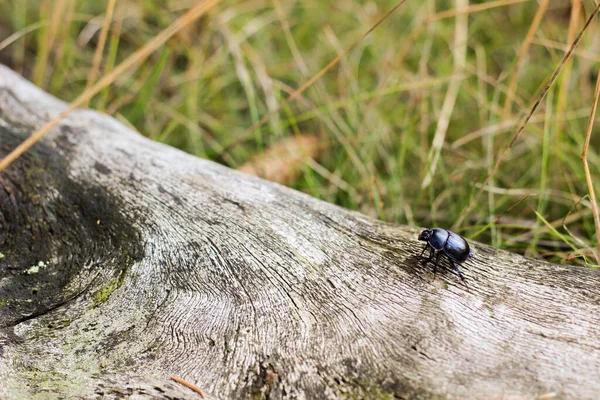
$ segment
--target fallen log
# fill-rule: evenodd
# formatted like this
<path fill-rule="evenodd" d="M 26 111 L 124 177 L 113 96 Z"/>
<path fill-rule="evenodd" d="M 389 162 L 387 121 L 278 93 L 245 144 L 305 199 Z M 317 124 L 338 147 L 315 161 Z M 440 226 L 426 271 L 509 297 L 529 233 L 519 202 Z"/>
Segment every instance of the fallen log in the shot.
<path fill-rule="evenodd" d="M 595 398 L 600 392 L 600 275 L 596 269 L 550 264 L 471 242 L 474 257 L 462 266 L 468 287 L 447 269 L 433 277 L 431 265 L 419 258 L 423 243 L 417 241 L 418 229 L 384 223 L 312 198 L 305 194 L 227 168 L 146 139 L 110 117 L 90 110 L 77 110 L 0 175 L 0 397 L 10 399 L 39 398 L 108 398 L 134 396 L 153 398 L 198 398 L 199 394 L 169 378 L 178 377 L 199 387 L 210 398 L 552 398 Z M 67 106 L 4 67 L 0 67 L 0 157 L 5 155 L 41 125 Z"/>

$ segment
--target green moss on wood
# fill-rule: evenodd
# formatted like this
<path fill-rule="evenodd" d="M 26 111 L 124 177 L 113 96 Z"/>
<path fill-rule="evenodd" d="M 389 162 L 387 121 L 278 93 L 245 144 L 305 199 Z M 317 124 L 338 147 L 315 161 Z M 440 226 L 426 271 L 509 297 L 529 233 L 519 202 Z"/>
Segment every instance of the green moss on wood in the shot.
<path fill-rule="evenodd" d="M 111 281 L 110 283 L 100 289 L 94 294 L 92 298 L 95 304 L 98 305 L 104 303 L 109 299 L 112 294 L 119 286 L 117 281 Z"/>

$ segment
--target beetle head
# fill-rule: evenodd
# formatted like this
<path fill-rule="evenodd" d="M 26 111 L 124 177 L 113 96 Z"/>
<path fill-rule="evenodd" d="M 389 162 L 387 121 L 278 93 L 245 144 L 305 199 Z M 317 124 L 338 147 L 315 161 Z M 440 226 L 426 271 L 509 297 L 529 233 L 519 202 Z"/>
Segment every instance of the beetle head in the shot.
<path fill-rule="evenodd" d="M 421 232 L 418 237 L 418 240 L 423 241 L 429 241 L 429 240 L 433 234 L 433 230 L 429 229 L 426 229 Z"/>

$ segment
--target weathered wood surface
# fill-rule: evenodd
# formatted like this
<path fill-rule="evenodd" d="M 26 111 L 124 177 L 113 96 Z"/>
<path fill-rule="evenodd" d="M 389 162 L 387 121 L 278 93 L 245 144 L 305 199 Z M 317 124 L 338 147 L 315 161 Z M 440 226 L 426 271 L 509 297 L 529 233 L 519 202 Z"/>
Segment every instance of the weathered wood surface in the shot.
<path fill-rule="evenodd" d="M 418 229 L 387 224 L 145 139 L 109 117 L 83 109 L 72 114 L 55 130 L 0 175 L 0 315 L 0 397 L 9 399 L 118 397 L 197 398 L 192 391 L 167 379 L 171 374 L 196 384 L 211 398 L 533 398 L 554 393 L 561 398 L 597 398 L 600 392 L 600 275 L 596 270 L 543 263 L 474 243 L 474 258 L 463 266 L 470 288 L 446 270 L 434 282 L 430 267 L 419 260 L 422 244 L 416 240 Z M 0 66 L 0 152 L 2 156 L 66 105 Z"/>

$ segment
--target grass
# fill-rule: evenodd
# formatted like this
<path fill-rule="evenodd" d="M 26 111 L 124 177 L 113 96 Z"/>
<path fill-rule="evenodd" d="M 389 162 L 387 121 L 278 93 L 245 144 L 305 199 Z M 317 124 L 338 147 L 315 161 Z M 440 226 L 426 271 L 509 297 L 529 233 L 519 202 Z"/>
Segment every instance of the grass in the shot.
<path fill-rule="evenodd" d="M 392 1 L 337 3 L 311 0 L 294 2 L 248 0 L 239 2 L 223 1 L 191 25 L 177 33 L 137 68 L 115 74 L 116 80 L 89 101 L 89 107 L 109 113 L 154 140 L 162 141 L 191 153 L 238 168 L 280 142 L 307 134 L 319 137 L 318 155 L 304 161 L 299 173 L 286 184 L 320 198 L 398 224 L 450 227 L 459 221 L 457 231 L 502 248 L 558 262 L 593 263 L 598 240 L 585 172 L 581 159 L 600 60 L 599 19 L 593 21 L 553 86 L 486 185 L 482 186 L 542 90 L 593 9 L 593 1 L 518 1 L 408 1 L 344 56 L 344 52 L 396 4 Z M 0 41 L 15 32 L 14 38 L 0 46 L 0 60 L 58 97 L 71 102 L 90 86 L 88 76 L 105 76 L 195 4 L 192 0 L 134 1 L 116 2 L 109 28 L 104 23 L 108 2 L 77 2 L 73 0 L 0 1 Z M 600 177 L 600 132 L 594 123 L 587 155 L 592 186 Z M 292 102 L 281 104 L 337 57 L 341 59 Z M 94 56 L 104 34 L 106 45 L 100 58 Z M 250 129 L 271 113 L 271 117 L 257 129 Z M 472 212 L 463 213 L 471 203 Z"/>

